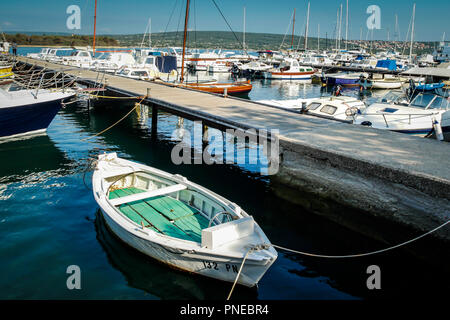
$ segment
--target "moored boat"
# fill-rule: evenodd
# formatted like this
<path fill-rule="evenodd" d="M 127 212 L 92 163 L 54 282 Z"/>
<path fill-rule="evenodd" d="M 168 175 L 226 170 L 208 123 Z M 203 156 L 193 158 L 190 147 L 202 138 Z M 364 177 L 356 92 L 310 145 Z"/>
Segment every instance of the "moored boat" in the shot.
<path fill-rule="evenodd" d="M 425 93 L 420 93 L 409 103 L 405 103 L 404 98 L 399 96 L 397 99 L 389 99 L 383 98 L 380 102 L 372 104 L 365 109 L 362 113 L 356 115 L 354 123 L 376 128 L 422 136 L 430 135 L 434 129 L 433 124 L 437 121 L 444 132 L 450 130 L 450 103 L 448 98 L 433 94 Z"/>
<path fill-rule="evenodd" d="M 276 69 L 271 69 L 263 73 L 264 78 L 268 79 L 285 80 L 311 80 L 312 75 L 316 72 L 312 67 L 303 66 L 299 65 L 298 60 L 291 58 L 286 58 L 280 65 L 280 67 Z"/>
<path fill-rule="evenodd" d="M 62 106 L 61 102 L 76 95 L 76 91 L 69 89 L 63 91 L 45 90 L 47 89 L 35 90 L 37 89 L 30 90 L 6 91 L 0 88 L 0 139 L 32 134 L 37 134 L 44 133 L 55 116 Z"/>
<path fill-rule="evenodd" d="M 161 262 L 178 269 L 229 282 L 234 282 L 238 275 L 238 269 L 243 266 L 237 283 L 250 287 L 255 286 L 277 258 L 277 252 L 271 245 L 268 239 L 253 218 L 232 202 L 176 174 L 172 174 L 141 164 L 120 158 L 114 153 L 100 155 L 92 179 L 94 197 L 100 207 L 102 214 L 109 229 L 124 242 L 139 251 Z"/>
<path fill-rule="evenodd" d="M 248 94 L 252 89 L 252 85 L 249 80 L 247 81 L 241 81 L 229 83 L 182 83 L 175 85 L 178 87 L 187 88 L 202 91 L 213 93 L 222 94 L 226 93 L 232 95 L 241 95 Z"/>

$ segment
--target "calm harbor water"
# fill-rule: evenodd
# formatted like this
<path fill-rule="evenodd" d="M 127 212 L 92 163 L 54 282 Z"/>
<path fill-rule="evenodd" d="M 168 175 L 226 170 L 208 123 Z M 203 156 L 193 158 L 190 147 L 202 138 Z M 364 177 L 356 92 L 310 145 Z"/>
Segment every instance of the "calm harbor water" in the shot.
<path fill-rule="evenodd" d="M 159 113 L 157 137 L 152 137 L 150 132 L 151 120 L 145 108 L 133 113 L 110 131 L 96 137 L 91 137 L 118 120 L 131 108 L 132 104 L 113 104 L 88 111 L 85 103 L 80 102 L 63 108 L 50 125 L 47 135 L 28 139 L 0 143 L 0 299 L 225 299 L 232 285 L 173 270 L 133 250 L 116 238 L 106 229 L 91 191 L 91 173 L 86 173 L 88 159 L 104 151 L 115 151 L 122 157 L 141 162 L 173 173 L 177 173 L 220 194 L 243 207 L 259 224 L 273 243 L 302 251 L 324 254 L 351 254 L 377 250 L 387 246 L 277 198 L 272 190 L 270 177 L 259 174 L 260 165 L 173 165 L 169 154 L 176 142 L 172 137 L 179 118 L 165 113 Z M 374 256 L 355 259 L 318 259 L 279 251 L 279 257 L 260 282 L 258 290 L 237 287 L 233 295 L 233 299 L 346 299 L 418 297 L 429 297 L 449 289 L 449 271 L 414 257 L 401 249 Z M 256 80 L 249 99 L 268 99 L 310 97 L 325 94 L 319 86 L 296 83 L 272 83 Z M 374 264 L 380 266 L 382 274 L 382 290 L 367 290 L 367 267 Z M 66 286 L 68 265 L 78 265 L 81 269 L 81 290 L 68 290 Z M 193 123 L 185 119 L 183 128 L 192 131 Z M 255 146 L 237 146 L 241 148 L 252 148 Z"/>

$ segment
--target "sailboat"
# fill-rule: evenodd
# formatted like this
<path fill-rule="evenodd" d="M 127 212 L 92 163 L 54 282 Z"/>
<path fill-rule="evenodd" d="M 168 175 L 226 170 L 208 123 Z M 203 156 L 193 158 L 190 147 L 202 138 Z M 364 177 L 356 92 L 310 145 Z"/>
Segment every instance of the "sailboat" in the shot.
<path fill-rule="evenodd" d="M 210 83 L 206 84 L 196 83 L 184 83 L 185 56 L 186 52 L 186 43 L 187 31 L 189 15 L 189 8 L 190 0 L 187 0 L 184 31 L 182 56 L 181 67 L 180 83 L 175 84 L 175 86 L 185 88 L 219 94 L 242 95 L 248 94 L 252 89 L 252 84 L 248 81 L 238 81 L 231 83 Z"/>

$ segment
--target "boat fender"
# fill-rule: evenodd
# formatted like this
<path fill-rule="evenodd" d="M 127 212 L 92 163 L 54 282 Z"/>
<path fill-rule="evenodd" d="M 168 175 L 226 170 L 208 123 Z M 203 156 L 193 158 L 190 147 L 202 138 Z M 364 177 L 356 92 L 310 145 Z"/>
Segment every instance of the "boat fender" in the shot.
<path fill-rule="evenodd" d="M 306 113 L 307 111 L 307 104 L 306 102 L 302 102 L 301 113 Z"/>
<path fill-rule="evenodd" d="M 443 131 L 442 133 L 442 128 L 438 120 L 433 116 L 432 119 L 433 127 L 436 135 L 436 139 L 440 141 L 442 141 L 444 140 Z"/>
<path fill-rule="evenodd" d="M 361 121 L 361 125 L 366 126 L 372 126 L 372 123 L 369 121 L 363 121 L 362 123 Z"/>

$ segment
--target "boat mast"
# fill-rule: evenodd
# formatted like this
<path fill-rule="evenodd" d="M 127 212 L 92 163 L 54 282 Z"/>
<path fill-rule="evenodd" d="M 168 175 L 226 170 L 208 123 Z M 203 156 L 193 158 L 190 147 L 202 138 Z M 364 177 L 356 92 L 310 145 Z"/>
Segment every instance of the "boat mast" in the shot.
<path fill-rule="evenodd" d="M 336 34 L 335 43 L 335 48 L 338 49 L 338 38 L 339 22 L 339 8 L 338 6 L 337 15 L 336 25 L 335 36 Z"/>
<path fill-rule="evenodd" d="M 246 25 L 245 21 L 246 17 L 246 8 L 244 5 L 243 14 L 243 49 L 245 52 L 245 33 Z"/>
<path fill-rule="evenodd" d="M 310 6 L 310 2 L 308 2 L 307 17 L 306 27 L 305 34 L 305 52 L 307 51 L 308 39 L 309 23 L 309 18 Z"/>
<path fill-rule="evenodd" d="M 96 24 L 97 8 L 97 0 L 95 0 L 95 4 L 94 21 L 94 26 L 93 43 L 93 55 L 95 58 L 95 48 L 96 32 Z"/>
<path fill-rule="evenodd" d="M 410 53 L 410 61 L 412 64 L 412 51 L 413 47 L 414 33 L 415 15 L 415 11 L 416 5 L 414 2 L 413 9 L 412 23 L 411 36 Z"/>
<path fill-rule="evenodd" d="M 348 41 L 348 0 L 346 2 L 346 39 L 345 48 L 347 51 Z"/>
<path fill-rule="evenodd" d="M 293 22 L 292 36 L 291 41 L 291 49 L 293 50 L 294 35 L 295 19 L 295 14 L 296 10 L 294 7 Z"/>
<path fill-rule="evenodd" d="M 318 24 L 318 33 L 317 37 L 318 43 L 317 49 L 319 52 L 320 48 L 320 24 Z"/>
<path fill-rule="evenodd" d="M 184 34 L 183 42 L 182 59 L 181 73 L 180 82 L 182 83 L 184 80 L 184 67 L 185 53 L 186 39 L 187 35 L 187 31 L 189 12 L 189 8 L 190 0 L 187 0 L 186 11 L 185 19 Z"/>
<path fill-rule="evenodd" d="M 151 48 L 151 18 L 149 18 L 149 48 Z"/>
<path fill-rule="evenodd" d="M 342 27 L 342 23 L 343 9 L 343 5 L 341 2 L 340 9 L 340 13 L 339 30 L 339 42 L 338 40 L 339 49 L 341 49 L 341 41 Z"/>

